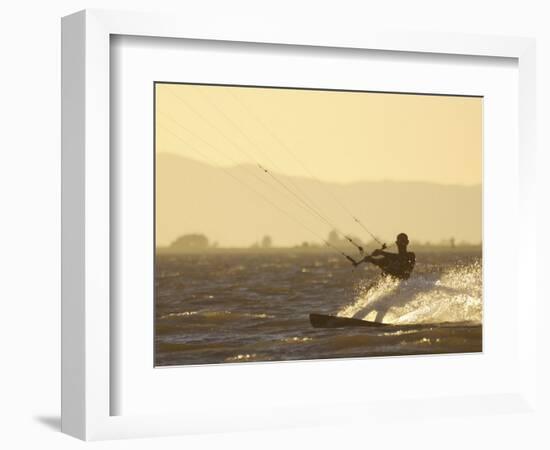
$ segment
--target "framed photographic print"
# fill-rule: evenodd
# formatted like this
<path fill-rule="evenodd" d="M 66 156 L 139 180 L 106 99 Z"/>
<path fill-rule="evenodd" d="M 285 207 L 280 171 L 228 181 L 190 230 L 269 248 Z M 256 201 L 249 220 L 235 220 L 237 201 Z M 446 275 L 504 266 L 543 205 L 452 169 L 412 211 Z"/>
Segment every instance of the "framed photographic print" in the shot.
<path fill-rule="evenodd" d="M 256 361 L 272 361 L 435 353 L 480 352 L 482 348 L 482 270 L 481 237 L 482 97 L 341 90 L 158 82 L 155 86 L 155 225 L 156 235 L 155 298 L 155 366 Z M 386 238 L 374 234 L 371 230 L 384 230 Z"/>
<path fill-rule="evenodd" d="M 537 338 L 528 316 L 536 298 L 531 261 L 536 242 L 516 239 L 534 231 L 534 206 L 530 199 L 534 170 L 534 44 L 530 39 L 371 31 L 363 33 L 287 30 L 245 20 L 239 28 L 222 21 L 212 28 L 185 18 L 146 14 L 87 11 L 63 18 L 63 431 L 83 439 L 149 436 L 374 420 L 405 415 L 490 415 L 506 409 L 521 414 L 532 410 L 536 355 L 528 350 Z"/>

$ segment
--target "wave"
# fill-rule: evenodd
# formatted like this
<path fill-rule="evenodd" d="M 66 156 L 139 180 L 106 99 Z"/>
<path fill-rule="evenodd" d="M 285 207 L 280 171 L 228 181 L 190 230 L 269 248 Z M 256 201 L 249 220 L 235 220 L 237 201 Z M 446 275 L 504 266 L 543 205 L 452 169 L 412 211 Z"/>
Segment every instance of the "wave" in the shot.
<path fill-rule="evenodd" d="M 200 310 L 198 311 L 190 311 L 174 312 L 163 315 L 158 318 L 161 320 L 179 318 L 185 317 L 198 316 L 210 319 L 217 319 L 221 320 L 228 319 L 232 319 L 253 318 L 260 319 L 273 318 L 274 316 L 268 314 L 262 313 L 245 313 L 230 311 L 218 311 Z"/>
<path fill-rule="evenodd" d="M 480 260 L 468 265 L 454 267 L 440 272 L 431 272 L 417 273 L 408 280 L 398 280 L 388 277 L 384 277 L 374 284 L 363 283 L 358 286 L 355 301 L 342 308 L 336 315 L 343 317 L 351 317 L 388 323 L 402 324 L 423 323 L 458 322 L 477 324 L 482 324 L 482 268 Z"/>

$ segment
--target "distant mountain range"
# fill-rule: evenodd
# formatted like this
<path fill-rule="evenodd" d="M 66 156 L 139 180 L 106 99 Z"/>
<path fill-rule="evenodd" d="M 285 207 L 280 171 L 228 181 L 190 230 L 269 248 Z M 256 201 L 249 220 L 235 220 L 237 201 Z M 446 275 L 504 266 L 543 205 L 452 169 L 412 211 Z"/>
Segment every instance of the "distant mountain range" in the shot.
<path fill-rule="evenodd" d="M 346 184 L 322 182 L 309 178 L 287 176 L 274 173 L 274 177 L 251 165 L 221 168 L 168 153 L 158 153 L 156 160 L 156 229 L 158 246 L 168 245 L 179 236 L 188 233 L 203 233 L 213 242 L 218 242 L 220 246 L 249 246 L 268 235 L 272 237 L 274 245 L 295 245 L 305 241 L 320 242 L 335 227 L 366 242 L 370 240 L 369 234 L 353 220 L 352 214 L 358 218 L 368 230 L 391 243 L 398 232 L 407 232 L 411 241 L 436 242 L 453 237 L 457 242 L 466 241 L 472 243 L 481 243 L 482 223 L 482 193 L 480 185 L 472 186 L 445 185 L 417 182 L 357 182 Z"/>

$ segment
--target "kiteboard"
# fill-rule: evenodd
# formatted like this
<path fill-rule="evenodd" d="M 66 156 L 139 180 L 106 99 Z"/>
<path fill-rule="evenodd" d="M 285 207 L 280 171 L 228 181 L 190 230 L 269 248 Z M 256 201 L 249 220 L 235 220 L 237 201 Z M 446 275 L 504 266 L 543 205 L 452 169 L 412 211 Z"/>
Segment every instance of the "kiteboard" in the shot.
<path fill-rule="evenodd" d="M 466 322 L 452 322 L 430 323 L 406 324 L 395 324 L 370 321 L 359 319 L 312 313 L 308 317 L 313 328 L 331 328 L 358 327 L 381 328 L 392 330 L 398 329 L 402 330 L 421 329 L 426 329 L 440 327 L 465 327 L 476 326 L 478 325 Z"/>
<path fill-rule="evenodd" d="M 311 313 L 309 317 L 311 325 L 315 328 L 329 328 L 352 327 L 383 327 L 390 326 L 392 325 L 378 322 L 375 322 L 352 318 L 334 316 L 330 315 L 319 314 Z"/>

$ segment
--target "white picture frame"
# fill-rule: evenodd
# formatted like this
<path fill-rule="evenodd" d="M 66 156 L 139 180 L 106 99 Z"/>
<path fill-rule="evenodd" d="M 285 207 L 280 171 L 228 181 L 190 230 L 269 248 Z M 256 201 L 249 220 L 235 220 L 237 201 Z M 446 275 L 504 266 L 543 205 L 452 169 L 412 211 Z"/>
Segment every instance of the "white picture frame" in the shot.
<path fill-rule="evenodd" d="M 431 398 L 422 402 L 407 400 L 402 407 L 411 414 L 435 404 L 442 415 L 492 414 L 501 411 L 503 406 L 518 413 L 536 412 L 536 335 L 536 330 L 529 322 L 529 312 L 536 307 L 535 272 L 532 261 L 536 260 L 535 219 L 535 44 L 533 39 L 432 33 L 424 34 L 377 30 L 361 31 L 339 28 L 333 34 L 321 29 L 281 29 L 271 24 L 245 20 L 237 26 L 222 20 L 213 20 L 207 24 L 194 21 L 192 17 L 176 17 L 168 15 L 88 10 L 65 17 L 62 23 L 62 177 L 62 430 L 66 433 L 87 440 L 155 436 L 203 432 L 243 430 L 347 421 L 380 415 L 391 418 L 395 400 L 367 404 L 354 402 L 332 405 L 330 409 L 304 419 L 302 410 L 280 406 L 271 413 L 248 411 L 226 421 L 232 414 L 230 405 L 219 405 L 218 415 L 194 414 L 111 415 L 113 390 L 118 389 L 111 380 L 112 349 L 110 336 L 114 333 L 110 305 L 112 290 L 111 269 L 111 185 L 113 174 L 110 167 L 110 39 L 112 35 L 194 39 L 251 43 L 279 44 L 340 49 L 363 49 L 398 52 L 515 58 L 518 62 L 519 84 L 519 179 L 518 183 L 520 236 L 531 236 L 515 248 L 518 258 L 517 286 L 521 288 L 522 297 L 517 319 L 520 367 L 516 390 L 488 396 L 474 395 L 467 398 Z"/>

